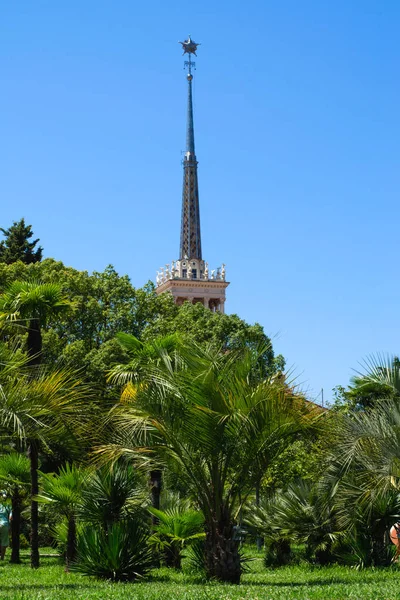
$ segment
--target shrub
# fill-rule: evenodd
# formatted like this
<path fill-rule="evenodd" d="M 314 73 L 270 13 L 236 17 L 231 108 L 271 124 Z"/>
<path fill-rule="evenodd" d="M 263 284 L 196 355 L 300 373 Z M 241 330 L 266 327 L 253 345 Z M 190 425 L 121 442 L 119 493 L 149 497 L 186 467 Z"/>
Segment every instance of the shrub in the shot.
<path fill-rule="evenodd" d="M 188 559 L 188 563 L 189 571 L 198 572 L 205 574 L 206 570 L 205 541 L 200 539 L 194 542 L 188 549 L 187 555 Z"/>
<path fill-rule="evenodd" d="M 155 532 L 151 538 L 151 542 L 157 549 L 163 553 L 166 566 L 181 569 L 182 551 L 197 540 L 206 538 L 203 530 L 204 518 L 202 513 L 198 511 L 189 509 L 184 505 L 179 505 L 165 511 L 158 510 L 150 507 L 149 512 L 158 519 L 158 523 L 153 526 Z"/>
<path fill-rule="evenodd" d="M 106 531 L 100 526 L 90 526 L 83 529 L 78 537 L 78 547 L 77 562 L 73 565 L 73 569 L 84 574 L 114 581 L 132 581 L 145 575 L 152 566 L 152 553 L 148 543 L 149 531 L 146 525 L 142 520 L 137 518 L 115 522 Z"/>
<path fill-rule="evenodd" d="M 26 537 L 22 532 L 19 537 L 20 543 L 20 549 L 28 549 L 29 547 L 29 543 Z"/>
<path fill-rule="evenodd" d="M 265 556 L 264 563 L 266 567 L 278 567 L 287 565 L 291 563 L 294 557 L 293 552 L 292 554 L 290 543 L 287 539 L 283 538 L 278 538 L 274 539 L 269 539 L 266 544 L 266 552 Z"/>

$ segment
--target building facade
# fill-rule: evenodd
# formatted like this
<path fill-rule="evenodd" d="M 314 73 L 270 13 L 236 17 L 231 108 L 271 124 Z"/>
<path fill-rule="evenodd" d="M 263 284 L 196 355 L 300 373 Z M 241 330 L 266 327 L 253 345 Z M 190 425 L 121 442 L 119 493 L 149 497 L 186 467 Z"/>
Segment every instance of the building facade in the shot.
<path fill-rule="evenodd" d="M 209 266 L 202 256 L 197 158 L 195 152 L 192 87 L 194 64 L 192 60 L 192 55 L 196 55 L 197 45 L 189 36 L 187 40 L 181 43 L 185 54 L 188 54 L 188 60 L 184 62 L 188 70 L 187 77 L 188 88 L 186 138 L 186 148 L 183 163 L 183 180 L 181 226 L 179 259 L 168 264 L 157 272 L 156 287 L 156 293 L 170 292 L 178 305 L 186 301 L 194 303 L 200 302 L 210 310 L 224 312 L 225 308 L 226 289 L 229 284 L 226 280 L 226 273 L 224 264 L 219 268 L 209 271 Z"/>

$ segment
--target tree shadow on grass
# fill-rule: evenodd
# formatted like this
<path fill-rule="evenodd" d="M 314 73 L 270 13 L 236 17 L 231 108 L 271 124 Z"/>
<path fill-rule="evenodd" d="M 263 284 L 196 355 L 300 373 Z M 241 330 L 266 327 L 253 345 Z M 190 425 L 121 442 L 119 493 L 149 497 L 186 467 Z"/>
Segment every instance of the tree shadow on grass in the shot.
<path fill-rule="evenodd" d="M 150 573 L 145 580 L 146 582 L 159 583 L 165 583 L 173 585 L 197 585 L 206 584 L 210 582 L 202 575 L 189 575 L 184 573 L 184 578 L 180 581 L 175 580 L 173 577 L 166 574 Z M 177 574 L 181 575 L 183 573 L 178 572 Z"/>
<path fill-rule="evenodd" d="M 21 584 L 16 583 L 8 585 L 0 584 L 0 595 L 2 591 L 6 592 L 13 591 L 43 590 L 49 591 L 54 590 L 62 591 L 67 590 L 76 591 L 89 589 L 93 589 L 93 585 L 77 584 L 44 584 L 46 583 L 38 584 Z"/>
<path fill-rule="evenodd" d="M 249 587 L 268 587 L 275 588 L 286 587 L 290 588 L 307 587 L 315 587 L 331 585 L 342 585 L 344 584 L 351 585 L 352 581 L 344 578 L 323 578 L 314 580 L 301 582 L 275 581 L 243 581 L 238 585 L 242 588 Z M 160 583 L 174 585 L 196 586 L 207 585 L 224 585 L 236 587 L 236 584 L 223 583 L 217 580 L 209 580 L 199 575 L 190 576 L 179 582 L 173 580 L 166 574 L 154 574 L 146 579 L 147 582 Z"/>
<path fill-rule="evenodd" d="M 267 582 L 265 581 L 259 582 L 253 581 L 240 583 L 241 587 L 251 586 L 268 587 L 308 587 L 314 587 L 332 585 L 340 585 L 344 584 L 351 585 L 353 582 L 346 579 L 338 579 L 331 580 L 333 579 L 322 579 L 311 581 L 298 582 L 278 581 Z M 365 582 L 367 584 L 371 582 Z"/>

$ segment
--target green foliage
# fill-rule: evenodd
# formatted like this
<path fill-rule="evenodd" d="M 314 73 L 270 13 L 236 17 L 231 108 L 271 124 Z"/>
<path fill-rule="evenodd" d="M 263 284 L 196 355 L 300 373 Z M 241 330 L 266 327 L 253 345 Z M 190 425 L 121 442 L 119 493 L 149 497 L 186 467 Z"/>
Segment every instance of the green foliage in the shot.
<path fill-rule="evenodd" d="M 29 543 L 26 537 L 22 532 L 20 535 L 20 548 L 24 550 L 29 548 Z"/>
<path fill-rule="evenodd" d="M 342 531 L 343 549 L 340 553 L 340 557 L 348 564 L 355 565 L 359 568 L 373 566 L 387 566 L 391 563 L 395 549 L 389 538 L 389 531 L 392 525 L 400 521 L 400 493 L 395 487 L 375 486 L 365 490 L 365 474 L 360 475 L 355 472 L 351 472 L 342 479 L 337 487 L 334 499 L 338 515 L 338 523 Z"/>
<path fill-rule="evenodd" d="M 306 405 L 294 399 L 279 379 L 269 379 L 256 382 L 253 377 L 259 357 L 251 348 L 222 353 L 210 346 L 204 347 L 191 342 L 180 346 L 172 356 L 160 351 L 160 361 L 149 368 L 150 376 L 145 385 L 137 385 L 131 403 L 126 402 L 115 408 L 112 415 L 115 428 L 112 434 L 113 443 L 100 448 L 99 452 L 110 459 L 154 451 L 163 462 L 166 458 L 175 463 L 188 490 L 196 498 L 205 518 L 207 538 L 208 570 L 209 575 L 230 580 L 241 572 L 237 541 L 233 539 L 234 512 L 258 480 L 266 466 L 277 456 L 285 445 L 303 429 L 310 415 Z"/>
<path fill-rule="evenodd" d="M 64 295 L 75 308 L 68 313 L 46 316 L 46 322 L 42 323 L 41 332 L 43 348 L 42 359 L 45 364 L 60 364 L 83 369 L 87 381 L 94 385 L 105 402 L 115 400 L 119 396 L 115 386 L 107 382 L 106 373 L 116 365 L 130 363 L 129 353 L 122 345 L 115 342 L 115 335 L 120 332 L 134 336 L 146 344 L 156 339 L 177 333 L 193 338 L 202 344 L 208 341 L 218 348 L 235 349 L 244 343 L 251 348 L 265 347 L 265 351 L 260 359 L 265 373 L 272 373 L 283 369 L 284 361 L 282 357 L 275 357 L 269 340 L 260 325 L 249 325 L 235 315 L 223 315 L 206 310 L 199 304 L 193 306 L 187 303 L 180 307 L 176 306 L 170 294 L 157 295 L 153 284 L 149 283 L 142 288 L 134 288 L 127 276 L 120 276 L 111 265 L 101 272 L 78 271 L 52 259 L 46 259 L 41 262 L 27 265 L 19 262 L 8 265 L 0 263 L 0 294 L 16 281 L 38 281 L 48 284 L 58 284 Z M 25 344 L 25 329 L 20 329 L 21 344 Z"/>
<path fill-rule="evenodd" d="M 265 600 L 342 600 L 346 599 L 381 600 L 393 600 L 398 597 L 399 579 L 399 570 L 395 567 L 388 569 L 366 569 L 362 571 L 337 565 L 317 568 L 306 565 L 283 567 L 278 571 L 264 568 L 262 560 L 253 549 L 245 549 L 254 559 L 250 564 L 251 572 L 244 575 L 240 586 L 229 586 L 214 581 L 206 582 L 196 573 L 190 574 L 186 571 L 168 570 L 164 568 L 152 571 L 150 579 L 127 582 L 114 583 L 84 576 L 75 572 L 66 573 L 56 558 L 44 558 L 41 571 L 32 571 L 24 565 L 10 565 L 6 562 L 0 570 L 0 583 L 2 600 L 84 600 L 166 600 Z"/>
<path fill-rule="evenodd" d="M 17 491 L 22 497 L 27 495 L 30 482 L 30 466 L 29 459 L 23 454 L 15 452 L 9 452 L 11 453 L 0 456 L 0 486 L 10 495 Z"/>
<path fill-rule="evenodd" d="M 141 505 L 143 501 L 143 490 L 139 487 L 140 477 L 130 466 L 118 465 L 112 470 L 104 468 L 93 472 L 67 464 L 56 474 L 42 474 L 41 480 L 43 491 L 36 498 L 39 502 L 51 505 L 55 513 L 62 517 L 51 529 L 60 548 L 65 551 L 67 569 L 74 562 L 76 557 L 77 537 L 83 536 L 84 542 L 81 543 L 81 548 L 97 539 L 101 544 L 105 544 L 105 539 L 101 532 L 107 533 L 111 531 L 115 523 L 127 522 L 144 514 Z M 88 527 L 92 532 L 93 536 L 85 535 Z M 113 545 L 109 549 L 110 553 L 114 549 Z M 87 559 L 83 561 L 87 566 Z"/>
<path fill-rule="evenodd" d="M 75 513 L 82 500 L 82 491 L 89 474 L 84 470 L 76 466 L 66 463 L 59 471 L 59 473 L 51 473 L 49 474 L 41 473 L 41 481 L 42 493 L 36 498 L 40 502 L 51 504 L 54 510 L 60 514 L 68 518 Z"/>
<path fill-rule="evenodd" d="M 200 303 L 193 304 L 186 302 L 180 307 L 171 307 L 168 313 L 148 324 L 144 331 L 143 336 L 145 340 L 157 339 L 177 333 L 187 337 L 201 345 L 207 344 L 219 349 L 228 350 L 234 350 L 246 346 L 257 351 L 261 348 L 265 349 L 260 357 L 266 374 L 271 374 L 284 369 L 284 358 L 280 355 L 275 358 L 271 342 L 264 332 L 262 326 L 258 324 L 250 325 L 235 315 L 222 314 L 218 312 L 213 312 L 206 308 Z"/>
<path fill-rule="evenodd" d="M 117 398 L 115 387 L 107 383 L 107 373 L 113 365 L 128 362 L 128 354 L 114 338 L 118 332 L 124 332 L 140 338 L 147 324 L 176 309 L 172 298 L 168 293 L 157 297 L 153 285 L 149 284 L 140 289 L 135 289 L 127 276 L 119 276 L 111 265 L 103 273 L 95 272 L 91 274 L 85 271 L 78 271 L 52 259 L 46 259 L 40 263 L 25 265 L 21 262 L 10 265 L 0 264 L 0 292 L 5 291 L 17 281 L 39 281 L 50 285 L 57 284 L 61 288 L 63 297 L 68 298 L 74 309 L 67 313 L 47 316 L 45 324 L 42 321 L 41 333 L 43 346 L 42 359 L 45 364 L 59 364 L 84 370 L 86 380 L 94 386 L 105 400 Z M 25 329 L 21 327 L 20 332 L 21 344 L 25 345 Z"/>
<path fill-rule="evenodd" d="M 101 527 L 104 531 L 108 531 L 114 523 L 128 519 L 139 513 L 143 517 L 144 513 L 142 508 L 145 504 L 146 498 L 146 490 L 143 479 L 143 475 L 129 465 L 122 463 L 115 463 L 112 468 L 104 467 L 98 469 L 92 474 L 82 492 L 82 501 L 79 512 L 79 518 L 89 524 Z"/>
<path fill-rule="evenodd" d="M 0 387 L 0 433 L 10 438 L 15 438 L 18 444 L 27 446 L 29 451 L 31 483 L 31 566 L 36 569 L 39 565 L 39 537 L 38 506 L 35 497 L 38 493 L 38 451 L 40 446 L 44 446 L 68 434 L 73 437 L 73 430 L 79 430 L 87 416 L 87 402 L 90 398 L 87 388 L 76 378 L 75 373 L 63 371 L 50 372 L 40 368 L 32 372 L 15 372 L 13 376 L 8 379 L 5 386 Z M 14 511 L 12 530 L 16 520 Z M 18 534 L 14 545 L 16 548 L 19 538 Z"/>
<path fill-rule="evenodd" d="M 267 568 L 274 567 L 281 567 L 292 563 L 293 559 L 293 554 L 291 550 L 291 546 L 289 540 L 278 536 L 275 538 L 267 538 L 265 546 L 265 554 L 264 563 Z"/>
<path fill-rule="evenodd" d="M 201 512 L 193 510 L 184 505 L 179 505 L 175 507 L 163 511 L 150 507 L 149 512 L 157 518 L 158 523 L 153 526 L 154 532 L 151 539 L 151 543 L 164 553 L 166 565 L 176 568 L 181 568 L 182 550 L 197 540 L 205 538 L 204 527 L 204 518 Z"/>
<path fill-rule="evenodd" d="M 0 457 L 0 482 L 1 486 L 6 492 L 11 501 L 12 516 L 11 527 L 11 544 L 12 548 L 11 557 L 11 563 L 20 563 L 21 514 L 23 509 L 27 502 L 30 482 L 31 482 L 30 465 L 29 459 L 25 456 L 19 453 L 13 451 L 8 454 Z"/>
<path fill-rule="evenodd" d="M 380 566 L 389 564 L 391 559 L 391 550 L 388 534 L 390 527 L 400 519 L 400 475 L 398 466 L 400 462 L 399 448 L 400 408 L 395 400 L 391 400 L 368 411 L 345 415 L 338 421 L 336 445 L 333 449 L 331 461 L 325 477 L 325 485 L 330 488 L 332 497 L 337 509 L 339 527 L 345 534 L 344 538 L 352 549 L 351 561 L 359 566 Z"/>
<path fill-rule="evenodd" d="M 341 551 L 341 558 L 358 566 L 382 566 L 390 564 L 393 552 L 388 533 L 391 526 L 400 520 L 400 364 L 396 357 L 375 356 L 365 362 L 365 372 L 355 379 L 355 401 L 351 409 L 338 411 L 330 421 L 334 437 L 324 479 L 324 485 L 336 507 L 338 525 L 342 533 L 344 545 Z"/>
<path fill-rule="evenodd" d="M 26 264 L 35 263 L 41 261 L 43 250 L 40 246 L 35 249 L 39 239 L 29 241 L 33 236 L 32 227 L 25 224 L 24 217 L 20 221 L 16 222 L 8 229 L 0 228 L 1 231 L 5 238 L 0 244 L 0 263 L 11 264 L 20 261 Z"/>
<path fill-rule="evenodd" d="M 119 343 L 129 356 L 129 360 L 124 364 L 115 365 L 111 370 L 109 379 L 113 382 L 119 385 L 134 381 L 142 381 L 146 379 L 150 373 L 149 366 L 159 364 L 163 355 L 170 355 L 179 347 L 180 341 L 178 334 L 172 334 L 162 338 L 158 338 L 147 342 L 143 342 L 131 335 L 121 332 L 117 334 L 117 339 Z"/>
<path fill-rule="evenodd" d="M 187 564 L 190 571 L 199 573 L 203 575 L 206 574 L 207 566 L 205 540 L 200 539 L 195 541 L 189 546 L 187 554 Z"/>
<path fill-rule="evenodd" d="M 33 281 L 40 281 L 44 283 L 56 283 L 61 286 L 63 294 L 68 297 L 75 307 L 75 311 L 61 319 L 47 321 L 46 330 L 54 329 L 59 337 L 64 340 L 64 346 L 77 341 L 83 341 L 87 352 L 114 338 L 117 332 L 122 331 L 139 337 L 145 327 L 153 318 L 159 318 L 174 302 L 169 295 L 157 296 L 151 284 L 142 289 L 134 289 L 127 276 L 119 276 L 111 265 L 102 272 L 94 272 L 78 271 L 52 259 L 47 259 L 40 263 L 25 265 L 18 263 L 11 265 L 0 265 L 0 291 L 3 291 L 16 280 Z"/>
<path fill-rule="evenodd" d="M 71 304 L 64 295 L 61 286 L 55 283 L 49 283 L 26 281 L 13 281 L 3 292 L 0 297 L 0 322 L 19 322 L 34 319 L 38 319 L 43 327 L 51 317 L 57 317 L 59 313 L 65 311 L 66 308 L 70 308 Z"/>
<path fill-rule="evenodd" d="M 87 408 L 87 403 L 90 398 L 90 392 L 84 384 L 76 378 L 75 373 L 66 370 L 53 372 L 43 369 L 34 378 L 28 373 L 14 371 L 14 377 L 9 379 L 6 385 L 0 388 L 0 431 L 9 436 L 14 436 L 23 442 L 33 439 L 44 444 L 53 439 L 57 439 L 63 431 L 67 431 L 72 435 L 73 426 L 80 427 Z"/>
<path fill-rule="evenodd" d="M 50 524 L 49 531 L 51 542 L 51 546 L 56 548 L 59 553 L 63 559 L 66 559 L 68 547 L 69 535 L 69 524 L 68 519 L 64 517 L 61 520 L 57 519 L 54 523 Z M 85 527 L 85 523 L 79 523 L 79 521 L 76 525 L 76 530 L 77 537 L 78 539 L 82 532 Z M 49 513 L 46 511 L 46 518 L 48 518 Z M 48 506 L 45 508 L 49 508 Z"/>
<path fill-rule="evenodd" d="M 6 332 L 11 331 L 17 326 L 27 330 L 27 352 L 30 366 L 36 366 L 42 363 L 42 329 L 50 317 L 57 317 L 60 313 L 68 311 L 71 304 L 63 295 L 59 285 L 52 283 L 37 283 L 29 281 L 13 281 L 3 292 L 0 297 L 0 327 L 4 328 Z"/>
<path fill-rule="evenodd" d="M 285 492 L 279 497 L 275 506 L 275 513 L 283 537 L 288 538 L 296 542 L 306 544 L 306 557 L 313 558 L 319 564 L 327 564 L 333 561 L 332 547 L 338 538 L 336 515 L 333 505 L 317 485 L 301 480 L 296 484 L 291 484 Z"/>
<path fill-rule="evenodd" d="M 358 373 L 351 380 L 351 384 L 347 389 L 340 385 L 335 388 L 335 397 L 334 408 L 341 411 L 364 410 L 376 406 L 380 400 L 398 398 L 400 397 L 400 362 L 397 356 L 389 357 L 379 355 L 371 357 L 364 362 L 365 372 Z"/>
<path fill-rule="evenodd" d="M 78 539 L 78 557 L 73 569 L 83 574 L 113 581 L 132 581 L 138 578 L 142 578 L 148 572 L 152 565 L 152 552 L 148 543 L 149 533 L 148 528 L 141 518 L 131 516 L 128 520 L 113 522 L 106 532 L 103 528 L 90 526 L 83 529 Z"/>
<path fill-rule="evenodd" d="M 51 533 L 53 538 L 52 545 L 56 547 L 61 556 L 64 558 L 66 555 L 68 543 L 68 519 L 64 518 L 61 520 L 57 520 L 55 524 L 52 527 Z"/>
<path fill-rule="evenodd" d="M 336 520 L 336 514 L 333 504 L 321 490 L 316 485 L 309 481 L 300 480 L 296 483 L 291 483 L 286 490 L 277 493 L 274 498 L 265 498 L 263 504 L 259 507 L 250 507 L 246 516 L 246 522 L 267 539 L 267 546 L 271 559 L 280 552 L 288 556 L 290 553 L 286 547 L 286 542 L 305 544 L 307 558 L 320 564 L 326 564 L 333 561 L 332 547 L 339 537 Z"/>
<path fill-rule="evenodd" d="M 319 432 L 317 431 L 315 436 L 307 438 L 300 438 L 288 444 L 264 472 L 262 480 L 262 488 L 267 494 L 274 490 L 283 490 L 287 488 L 289 484 L 301 479 L 316 481 L 320 479 L 324 471 L 326 455 L 326 449 L 324 445 L 318 437 Z"/>

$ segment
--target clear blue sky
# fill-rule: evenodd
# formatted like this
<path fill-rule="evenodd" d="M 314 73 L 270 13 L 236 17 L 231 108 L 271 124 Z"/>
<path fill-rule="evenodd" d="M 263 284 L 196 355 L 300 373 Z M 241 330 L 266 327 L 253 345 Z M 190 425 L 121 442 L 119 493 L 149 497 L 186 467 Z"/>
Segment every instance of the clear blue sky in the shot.
<path fill-rule="evenodd" d="M 400 173 L 399 80 L 400 62 L 399 41 L 400 3 L 395 0 L 311 0 L 201 1 L 194 3 L 172 1 L 134 2 L 130 0 L 21 0 L 2 3 L 0 24 L 1 120 L 0 165 L 1 227 L 24 216 L 41 240 L 45 253 L 79 269 L 102 270 L 111 262 L 121 274 L 128 273 L 135 286 L 140 286 L 178 255 L 182 172 L 180 161 L 185 142 L 186 86 L 179 42 L 190 33 L 200 45 L 195 80 L 195 136 L 199 166 L 203 251 L 211 267 L 226 262 L 229 281 L 227 311 L 261 323 L 314 397 L 323 386 L 328 399 L 333 386 L 346 383 L 362 358 L 376 351 L 400 353 L 399 203 Z"/>

